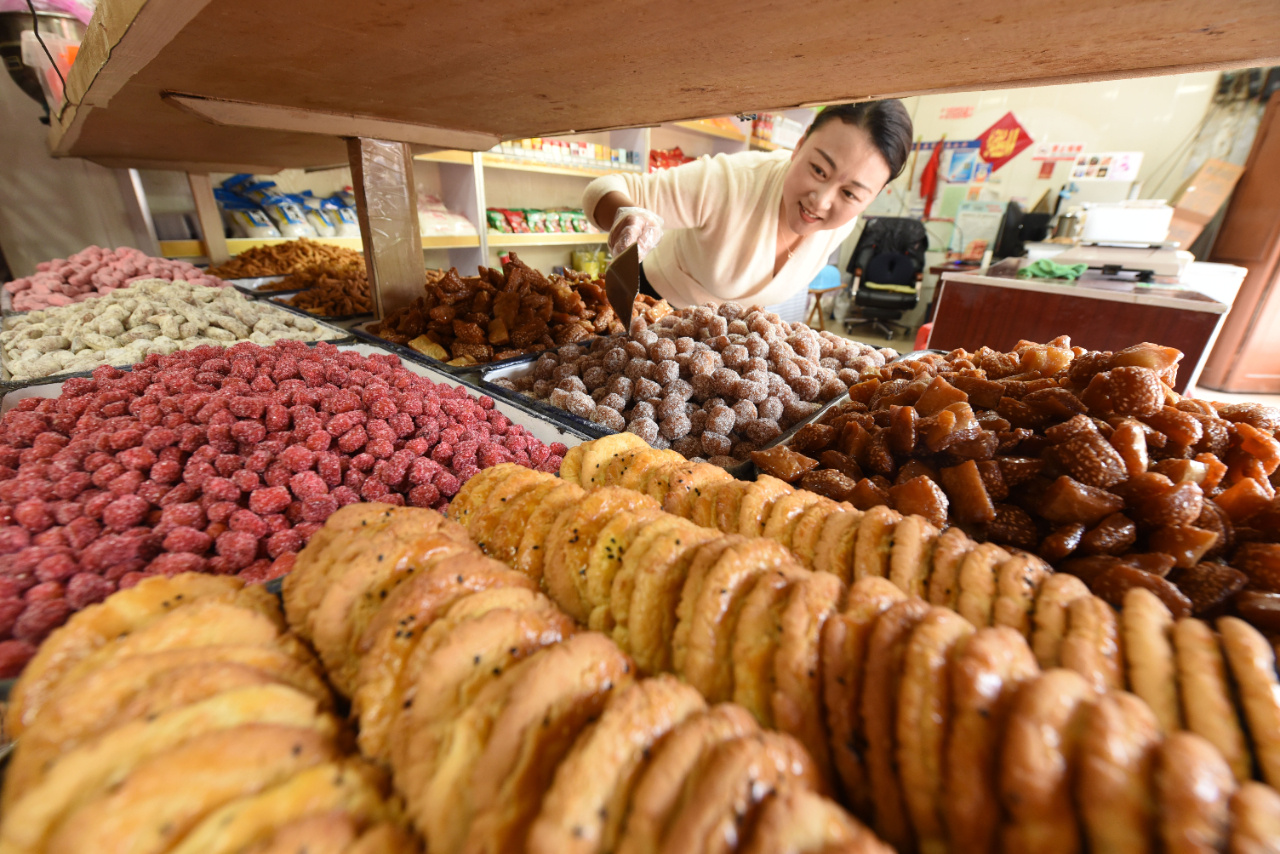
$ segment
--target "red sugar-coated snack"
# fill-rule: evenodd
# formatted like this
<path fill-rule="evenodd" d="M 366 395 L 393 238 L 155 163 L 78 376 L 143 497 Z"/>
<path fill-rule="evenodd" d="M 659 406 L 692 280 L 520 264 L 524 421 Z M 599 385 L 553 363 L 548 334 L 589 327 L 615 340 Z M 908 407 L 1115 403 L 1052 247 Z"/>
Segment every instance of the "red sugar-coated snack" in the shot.
<path fill-rule="evenodd" d="M 79 569 L 78 563 L 71 554 L 63 553 L 51 555 L 42 560 L 35 568 L 36 577 L 42 582 L 56 581 L 63 582 L 75 575 Z"/>
<path fill-rule="evenodd" d="M 160 460 L 151 467 L 149 471 L 150 478 L 157 483 L 168 484 L 177 483 L 182 477 L 182 467 L 176 461 L 168 460 Z"/>
<path fill-rule="evenodd" d="M 137 495 L 150 503 L 154 505 L 159 505 L 170 489 L 168 486 L 151 481 L 145 481 L 138 488 Z"/>
<path fill-rule="evenodd" d="M 117 530 L 121 530 L 138 525 L 145 519 L 150 506 L 145 500 L 135 495 L 124 495 L 115 499 L 104 508 L 102 515 L 102 521 L 107 527 Z"/>
<path fill-rule="evenodd" d="M 138 471 L 147 471 L 158 460 L 154 451 L 146 447 L 132 447 L 117 454 L 116 460 L 127 469 Z"/>
<path fill-rule="evenodd" d="M 268 525 L 261 517 L 249 510 L 238 509 L 228 518 L 227 523 L 230 530 L 248 533 L 259 539 L 266 537 L 270 532 Z"/>
<path fill-rule="evenodd" d="M 219 455 L 213 462 L 215 469 L 221 477 L 229 478 L 234 474 L 244 468 L 244 459 L 236 454 L 226 452 Z"/>
<path fill-rule="evenodd" d="M 19 526 L 10 526 L 0 530 L 0 556 L 17 553 L 30 545 L 31 541 L 29 532 Z"/>
<path fill-rule="evenodd" d="M 13 597 L 6 597 L 0 600 L 0 634 L 10 634 L 18 618 L 26 607 L 25 603 L 21 599 Z"/>
<path fill-rule="evenodd" d="M 249 533 L 238 531 L 226 531 L 217 537 L 215 543 L 215 549 L 219 557 L 223 558 L 237 570 L 248 566 L 256 557 L 258 549 L 258 538 Z"/>
<path fill-rule="evenodd" d="M 307 499 L 302 502 L 302 519 L 306 522 L 323 522 L 338 508 L 337 501 L 331 496 L 326 495 Z"/>
<path fill-rule="evenodd" d="M 338 503 L 339 507 L 354 503 L 358 503 L 359 499 L 359 495 L 350 487 L 344 485 L 334 488 L 330 493 Z"/>
<path fill-rule="evenodd" d="M 70 615 L 73 609 L 65 599 L 59 598 L 30 602 L 14 624 L 12 634 L 15 639 L 38 644 L 54 629 L 61 625 Z"/>
<path fill-rule="evenodd" d="M 281 463 L 276 462 L 269 466 L 266 471 L 262 474 L 262 478 L 268 486 L 273 488 L 286 487 L 292 475 L 291 469 Z"/>
<path fill-rule="evenodd" d="M 118 590 L 125 590 L 137 585 L 141 581 L 156 573 L 146 573 L 139 571 L 131 571 L 124 574 L 118 581 Z"/>
<path fill-rule="evenodd" d="M 127 495 L 135 495 L 146 478 L 142 472 L 136 471 L 127 471 L 112 480 L 107 486 L 108 491 L 117 497 Z"/>
<path fill-rule="evenodd" d="M 376 478 L 370 477 L 364 481 L 360 489 L 360 495 L 363 500 L 368 501 L 379 501 L 389 494 L 390 491 L 387 486 Z"/>
<path fill-rule="evenodd" d="M 318 473 L 311 471 L 304 471 L 292 476 L 289 481 L 289 487 L 294 497 L 300 500 L 321 496 L 328 493 L 328 486 Z"/>
<path fill-rule="evenodd" d="M 294 445 L 284 450 L 278 457 L 278 461 L 295 473 L 305 471 L 311 468 L 315 461 L 315 454 L 304 446 Z"/>
<path fill-rule="evenodd" d="M 168 533 L 163 540 L 163 545 L 166 550 L 172 553 L 188 553 L 202 555 L 207 551 L 213 539 L 202 531 L 188 527 L 177 527 Z"/>
<path fill-rule="evenodd" d="M 309 540 L 311 536 L 323 526 L 320 522 L 305 522 L 296 526 L 295 529 L 305 542 Z M 397 495 L 395 496 L 389 496 L 387 503 L 396 503 L 391 498 L 403 500 Z"/>
<path fill-rule="evenodd" d="M 36 648 L 32 643 L 16 640 L 7 640 L 0 642 L 0 678 L 12 678 L 18 676 L 26 665 L 35 654 Z"/>
<path fill-rule="evenodd" d="M 210 497 L 217 501 L 235 502 L 240 499 L 241 489 L 230 480 L 223 477 L 211 477 L 203 485 L 203 492 L 206 497 Z"/>
<path fill-rule="evenodd" d="M 35 499 L 28 499 L 17 504 L 14 509 L 14 520 L 29 532 L 38 533 L 52 526 L 55 520 L 47 505 L 42 501 Z"/>
<path fill-rule="evenodd" d="M 66 601 L 74 610 L 78 610 L 101 601 L 114 592 L 116 585 L 103 577 L 95 574 L 81 572 L 72 577 L 67 584 L 66 593 Z"/>
<path fill-rule="evenodd" d="M 158 556 L 146 565 L 146 571 L 150 574 L 171 576 L 189 572 L 202 572 L 206 570 L 208 561 L 202 556 L 186 553 L 167 553 Z M 120 589 L 124 589 L 129 586 L 126 582 L 130 573 L 126 573 L 118 582 Z"/>
<path fill-rule="evenodd" d="M 243 492 L 250 492 L 262 486 L 262 480 L 258 473 L 246 469 L 242 469 L 233 473 L 229 479 L 237 488 Z"/>
<path fill-rule="evenodd" d="M 232 514 L 238 509 L 238 505 L 232 502 L 215 502 L 209 506 L 206 512 L 207 517 L 210 523 L 222 523 L 227 522 Z"/>
<path fill-rule="evenodd" d="M 82 516 L 71 521 L 65 526 L 69 545 L 77 551 L 82 551 L 101 535 L 101 527 L 95 520 Z"/>
<path fill-rule="evenodd" d="M 240 573 L 248 580 L 263 580 L 288 571 L 298 550 L 337 508 L 363 499 L 444 509 L 448 498 L 481 467 L 507 461 L 558 467 L 559 457 L 495 411 L 491 401 L 474 400 L 463 389 L 438 385 L 401 368 L 393 355 L 368 357 L 284 341 L 268 349 L 247 343 L 150 357 L 129 372 L 105 368 L 63 385 L 59 399 L 26 398 L 0 420 L 0 581 L 0 603 L 24 594 L 64 603 L 44 615 L 46 623 L 153 574 L 189 571 Z M 40 621 L 32 616 L 24 626 L 28 637 L 40 637 Z M 30 656 L 29 644 L 17 643 L 19 666 Z M 0 645 L 14 637 L 0 618 Z"/>
<path fill-rule="evenodd" d="M 249 509 L 261 515 L 282 512 L 292 500 L 290 493 L 282 486 L 274 486 L 257 490 L 250 494 L 248 505 Z"/>
<path fill-rule="evenodd" d="M 29 588 L 24 595 L 24 601 L 29 603 L 63 598 L 65 591 L 64 585 L 57 581 L 45 581 L 37 584 Z"/>
<path fill-rule="evenodd" d="M 290 529 L 271 534 L 267 539 L 266 546 L 268 555 L 274 559 L 283 554 L 298 551 L 302 546 L 303 542 L 301 537 L 294 529 Z"/>

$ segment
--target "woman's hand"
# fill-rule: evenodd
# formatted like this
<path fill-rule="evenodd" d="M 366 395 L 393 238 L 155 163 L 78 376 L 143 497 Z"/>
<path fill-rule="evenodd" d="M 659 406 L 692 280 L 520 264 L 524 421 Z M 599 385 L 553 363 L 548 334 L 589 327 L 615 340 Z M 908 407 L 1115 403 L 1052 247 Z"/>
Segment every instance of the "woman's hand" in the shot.
<path fill-rule="evenodd" d="M 640 261 L 657 245 L 663 234 L 663 221 L 660 216 L 644 208 L 632 206 L 624 206 L 617 209 L 608 238 L 608 247 L 615 258 L 632 245 L 636 245 Z"/>

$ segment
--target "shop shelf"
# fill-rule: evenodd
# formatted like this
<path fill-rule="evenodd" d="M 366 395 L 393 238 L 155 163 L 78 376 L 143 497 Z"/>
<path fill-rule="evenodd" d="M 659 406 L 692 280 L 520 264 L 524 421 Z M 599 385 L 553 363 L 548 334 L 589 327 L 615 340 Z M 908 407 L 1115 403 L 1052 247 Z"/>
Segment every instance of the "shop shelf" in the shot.
<path fill-rule="evenodd" d="M 742 142 L 746 141 L 746 135 L 740 132 L 728 130 L 706 121 L 682 121 L 673 123 L 674 127 L 713 137 L 725 139 L 737 142 Z"/>
<path fill-rule="evenodd" d="M 608 237 L 606 233 L 555 233 L 511 234 L 496 232 L 490 232 L 487 240 L 489 247 L 552 246 L 559 245 L 579 245 L 605 243 Z"/>
<path fill-rule="evenodd" d="M 622 171 L 640 171 L 633 167 L 604 167 L 551 163 L 516 156 L 488 153 L 482 156 L 482 162 L 485 168 L 589 178 L 593 178 Z M 455 151 L 443 151 L 417 155 L 415 159 L 428 162 L 466 164 L 471 165 L 473 156 L 468 152 Z"/>
<path fill-rule="evenodd" d="M 175 258 L 205 257 L 203 240 L 169 240 L 160 242 L 161 253 L 164 258 Z M 421 238 L 423 249 L 471 248 L 480 246 L 479 236 L 445 236 L 425 236 Z M 287 238 L 229 238 L 227 242 L 228 249 L 233 256 L 253 248 L 290 242 Z M 358 250 L 362 249 L 362 240 L 357 237 L 342 237 L 340 238 L 313 238 L 314 242 Z"/>

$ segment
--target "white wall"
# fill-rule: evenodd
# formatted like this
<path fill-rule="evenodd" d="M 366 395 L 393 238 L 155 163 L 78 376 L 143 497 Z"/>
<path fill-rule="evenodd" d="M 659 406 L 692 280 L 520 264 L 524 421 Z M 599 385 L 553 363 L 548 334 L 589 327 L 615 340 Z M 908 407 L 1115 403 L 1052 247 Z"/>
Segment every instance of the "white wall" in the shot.
<path fill-rule="evenodd" d="M 948 140 L 973 139 L 1011 110 L 1034 142 L 1083 142 L 1086 151 L 1144 151 L 1139 178 L 1142 198 L 1171 198 L 1183 180 L 1183 163 L 1210 104 L 1218 76 L 1217 71 L 1167 76 L 954 94 L 924 95 L 903 100 L 912 115 L 917 139 L 934 142 L 944 134 Z M 988 183 L 1002 202 L 1011 198 L 1034 204 L 1047 189 L 1058 190 L 1069 178 L 1069 164 L 1058 163 L 1050 180 L 1038 178 L 1041 162 L 1032 160 L 1034 147 L 1026 149 L 993 174 Z M 893 195 L 876 203 L 877 213 L 900 211 L 904 197 Z M 961 119 L 942 119 L 944 108 L 974 106 L 972 117 Z M 907 178 L 906 172 L 893 188 L 901 195 Z M 917 164 L 917 172 L 925 165 L 923 156 Z"/>
<path fill-rule="evenodd" d="M 113 247 L 138 244 L 128 222 L 116 178 L 112 171 L 79 159 L 54 160 L 47 150 L 48 127 L 38 121 L 44 109 L 20 90 L 7 73 L 0 73 L 0 189 L 0 247 L 14 276 L 21 277 L 33 273 L 38 262 L 67 256 L 91 244 Z"/>

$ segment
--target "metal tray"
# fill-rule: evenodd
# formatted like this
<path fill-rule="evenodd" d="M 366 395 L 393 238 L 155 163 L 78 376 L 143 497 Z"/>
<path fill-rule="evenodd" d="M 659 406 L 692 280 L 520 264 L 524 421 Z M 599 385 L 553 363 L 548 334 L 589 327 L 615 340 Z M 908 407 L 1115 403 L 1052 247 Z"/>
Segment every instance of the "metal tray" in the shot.
<path fill-rule="evenodd" d="M 567 428 L 584 433 L 595 439 L 614 434 L 611 430 L 553 405 L 547 401 L 537 400 L 525 394 L 496 385 L 493 381 L 499 379 L 514 379 L 528 373 L 539 356 L 535 355 L 507 364 L 486 367 L 480 373 L 480 388 L 490 396 L 533 408 L 539 415 Z M 798 430 L 824 416 L 831 407 L 848 400 L 847 392 L 826 402 L 810 416 L 798 422 L 760 450 L 766 450 L 788 442 Z M 755 464 L 748 460 L 726 469 L 734 477 L 745 480 L 754 480 L 757 474 Z"/>
<path fill-rule="evenodd" d="M 518 403 L 494 398 L 495 408 L 515 423 L 525 428 L 536 438 L 546 444 L 559 442 L 571 447 L 591 438 L 548 419 L 540 413 Z M 73 377 L 88 377 L 89 372 L 39 379 L 18 385 L 0 385 L 0 416 L 9 411 L 22 399 L 31 397 L 46 398 L 59 396 L 64 381 Z M 402 366 L 407 370 L 436 382 L 452 386 L 461 386 L 474 394 L 484 392 L 473 385 L 418 363 L 402 361 Z M 360 342 L 337 343 L 338 350 L 355 352 L 367 356 L 390 352 L 380 347 Z M 129 370 L 128 366 L 120 370 Z"/>
<path fill-rule="evenodd" d="M 272 296 L 299 293 L 302 289 L 294 289 L 283 291 L 263 290 L 262 287 L 266 284 L 283 280 L 286 276 L 274 276 L 224 280 L 244 294 L 257 298 L 262 298 Z"/>
<path fill-rule="evenodd" d="M 350 328 L 351 334 L 358 339 L 374 344 L 398 355 L 404 359 L 420 363 L 456 377 L 469 379 L 474 387 L 478 387 L 480 373 L 485 370 L 519 363 L 532 358 L 536 359 L 544 351 L 494 362 L 467 366 L 454 366 L 428 356 L 412 348 L 389 341 L 367 331 L 366 327 L 378 321 L 371 319 L 356 324 Z"/>
<path fill-rule="evenodd" d="M 6 367 L 0 358 L 0 392 L 25 387 L 63 381 L 73 378 L 91 376 L 92 370 L 58 374 L 26 380 L 12 380 Z M 309 319 L 334 332 L 333 337 L 324 339 L 324 343 L 338 344 L 349 343 L 354 340 L 349 331 L 333 324 L 324 322 L 306 313 L 288 306 L 278 306 L 283 310 Z M 129 370 L 131 365 L 115 365 L 120 370 Z M 310 346 L 321 342 L 306 342 Z"/>
<path fill-rule="evenodd" d="M 304 291 L 294 291 L 292 292 L 273 292 L 271 296 L 265 297 L 265 301 L 288 309 L 300 312 L 316 320 L 331 323 L 347 323 L 364 319 L 370 319 L 374 316 L 372 312 L 364 312 L 351 315 L 339 316 L 316 315 L 286 302 L 285 299 L 290 296 L 300 294 Z"/>

